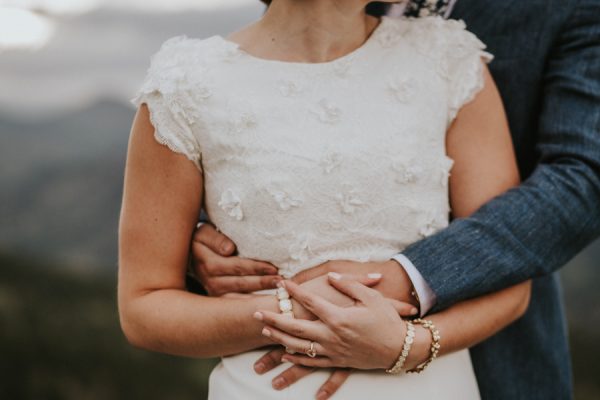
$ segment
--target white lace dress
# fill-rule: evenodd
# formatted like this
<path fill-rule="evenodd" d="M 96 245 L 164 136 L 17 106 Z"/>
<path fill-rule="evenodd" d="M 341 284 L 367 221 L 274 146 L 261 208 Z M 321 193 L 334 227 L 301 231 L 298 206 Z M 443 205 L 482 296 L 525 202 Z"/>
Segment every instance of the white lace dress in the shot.
<path fill-rule="evenodd" d="M 449 211 L 447 179 L 453 162 L 445 155 L 445 135 L 459 108 L 483 88 L 482 61 L 492 59 L 484 45 L 459 22 L 433 17 L 414 19 L 385 17 L 366 42 L 360 48 L 334 61 L 310 64 L 261 59 L 244 52 L 236 44 L 217 35 L 203 40 L 180 36 L 167 40 L 153 58 L 145 80 L 133 103 L 148 103 L 156 139 L 176 152 L 184 154 L 204 173 L 205 207 L 212 221 L 237 244 L 240 256 L 269 261 L 286 277 L 328 260 L 384 261 L 408 245 L 447 226 Z M 422 374 L 393 376 L 380 372 L 355 372 L 333 398 L 350 399 L 471 399 L 480 398 L 467 349 L 438 359 Z M 210 400 L 259 399 L 311 399 L 330 372 L 320 370 L 280 393 L 271 388 L 271 379 L 288 366 L 284 365 L 260 377 L 254 373 L 253 363 L 264 352 L 253 351 L 223 359 L 210 376 Z"/>

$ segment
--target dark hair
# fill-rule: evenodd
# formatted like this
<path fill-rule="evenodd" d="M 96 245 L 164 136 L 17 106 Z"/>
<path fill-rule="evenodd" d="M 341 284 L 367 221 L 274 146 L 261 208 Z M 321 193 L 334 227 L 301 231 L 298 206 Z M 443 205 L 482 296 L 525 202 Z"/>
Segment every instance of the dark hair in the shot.
<path fill-rule="evenodd" d="M 380 16 L 384 15 L 387 11 L 390 5 L 389 3 L 375 1 L 368 4 L 366 8 L 367 13 L 371 15 L 379 17 Z M 260 0 L 264 3 L 265 3 L 267 7 L 269 6 L 272 0 Z"/>

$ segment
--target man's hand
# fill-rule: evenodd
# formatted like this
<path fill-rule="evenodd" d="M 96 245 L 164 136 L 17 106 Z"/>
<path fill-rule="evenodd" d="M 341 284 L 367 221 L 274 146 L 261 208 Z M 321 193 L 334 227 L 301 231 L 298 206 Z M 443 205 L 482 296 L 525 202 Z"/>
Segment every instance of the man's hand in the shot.
<path fill-rule="evenodd" d="M 316 370 L 314 367 L 307 367 L 300 365 L 293 365 L 274 378 L 271 385 L 277 390 L 283 390 Z M 318 390 L 316 396 L 317 400 L 325 400 L 330 398 L 344 383 L 352 372 L 352 369 L 342 368 L 335 368 L 327 380 Z M 255 371 L 259 374 L 263 374 L 281 364 L 281 359 L 286 353 L 283 347 L 279 346 L 262 357 L 254 364 Z"/>
<path fill-rule="evenodd" d="M 346 275 L 356 275 L 372 273 L 380 273 L 383 277 L 381 281 L 372 288 L 380 292 L 384 297 L 397 300 L 419 306 L 416 300 L 411 294 L 412 283 L 404 269 L 397 261 L 393 260 L 382 262 L 364 262 L 344 261 L 330 261 L 301 272 L 291 279 L 299 284 L 329 273 L 333 272 Z"/>
<path fill-rule="evenodd" d="M 278 269 L 270 263 L 246 259 L 235 256 L 236 246 L 227 236 L 217 231 L 212 224 L 205 223 L 198 228 L 194 235 L 192 245 L 192 266 L 195 275 L 210 296 L 219 296 L 229 293 L 247 293 L 267 289 L 273 289 L 282 278 L 278 274 Z"/>

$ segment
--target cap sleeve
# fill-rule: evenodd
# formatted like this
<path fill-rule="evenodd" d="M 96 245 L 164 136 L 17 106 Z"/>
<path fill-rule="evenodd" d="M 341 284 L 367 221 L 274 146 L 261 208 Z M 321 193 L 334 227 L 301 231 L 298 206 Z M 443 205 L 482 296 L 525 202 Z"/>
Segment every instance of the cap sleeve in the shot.
<path fill-rule="evenodd" d="M 446 38 L 446 59 L 448 83 L 448 123 L 450 124 L 456 117 L 459 110 L 466 104 L 473 100 L 479 91 L 483 89 L 484 85 L 484 63 L 488 63 L 492 61 L 494 56 L 485 50 L 486 46 L 478 37 L 466 29 L 466 25 L 463 21 L 447 20 L 448 30 Z"/>
<path fill-rule="evenodd" d="M 164 42 L 160 49 L 151 58 L 150 65 L 140 88 L 130 101 L 138 107 L 145 103 L 148 107 L 151 122 L 155 129 L 154 136 L 157 141 L 176 153 L 183 154 L 201 170 L 201 150 L 197 139 L 194 134 L 194 125 L 197 121 L 197 105 L 194 105 L 194 95 L 186 78 L 185 63 L 183 57 L 187 39 L 185 36 L 177 36 Z"/>

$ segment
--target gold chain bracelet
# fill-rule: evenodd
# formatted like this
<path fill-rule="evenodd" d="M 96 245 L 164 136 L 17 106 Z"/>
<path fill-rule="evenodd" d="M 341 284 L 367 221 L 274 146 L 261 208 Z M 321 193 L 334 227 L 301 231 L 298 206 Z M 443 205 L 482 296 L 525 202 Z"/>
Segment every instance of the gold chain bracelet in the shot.
<path fill-rule="evenodd" d="M 419 318 L 412 320 L 413 323 L 422 325 L 424 328 L 428 329 L 431 333 L 432 340 L 430 350 L 430 356 L 428 360 L 414 368 L 410 370 L 407 370 L 407 373 L 419 373 L 423 372 L 426 368 L 438 355 L 439 351 L 441 347 L 440 342 L 441 337 L 439 332 L 431 320 L 424 320 Z"/>
<path fill-rule="evenodd" d="M 406 321 L 407 329 L 403 344 L 402 350 L 397 361 L 390 369 L 386 369 L 386 372 L 390 374 L 399 374 L 402 370 L 410 351 L 413 342 L 415 337 L 415 327 L 411 321 Z"/>

